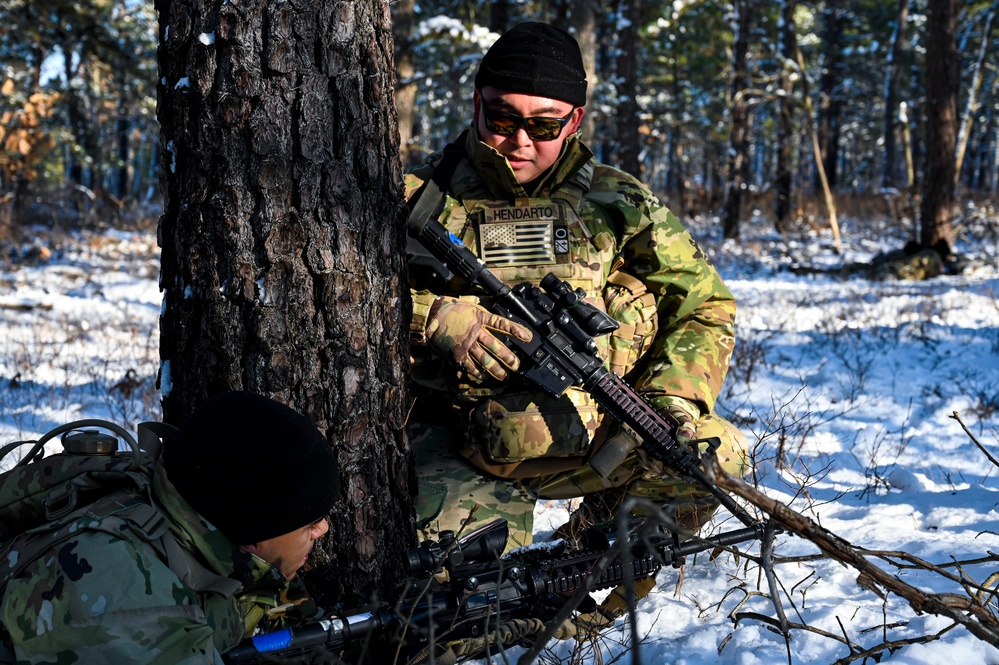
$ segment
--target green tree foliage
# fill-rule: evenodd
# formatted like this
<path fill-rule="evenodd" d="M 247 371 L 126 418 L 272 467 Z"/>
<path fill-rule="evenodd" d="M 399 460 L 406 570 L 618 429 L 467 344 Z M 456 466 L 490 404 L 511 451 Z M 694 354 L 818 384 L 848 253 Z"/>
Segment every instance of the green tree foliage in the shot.
<path fill-rule="evenodd" d="M 928 31 L 926 0 L 911 0 L 899 56 L 893 109 L 885 108 L 885 88 L 900 0 L 818 0 L 797 3 L 793 26 L 805 69 L 781 56 L 779 2 L 755 2 L 749 43 L 747 88 L 741 93 L 748 103 L 746 203 L 765 211 L 774 208 L 757 200 L 771 195 L 777 168 L 778 95 L 790 96 L 792 131 L 792 227 L 803 203 L 819 191 L 810 135 L 818 130 L 825 170 L 836 192 L 880 194 L 883 182 L 896 187 L 905 199 L 918 192 L 925 163 L 925 50 Z M 0 162 L 19 167 L 0 169 L 0 194 L 8 212 L 13 200 L 75 202 L 78 216 L 97 200 L 141 200 L 156 191 L 155 104 L 155 18 L 146 3 L 99 0 L 0 0 L 0 86 L 0 117 L 6 136 L 24 124 L 32 96 L 52 107 L 50 112 L 35 116 L 30 157 L 5 143 L 0 146 Z M 623 91 L 620 86 L 624 53 L 635 53 L 637 65 L 636 146 L 643 179 L 667 195 L 679 213 L 719 209 L 727 181 L 733 94 L 729 88 L 735 5 L 694 0 L 667 3 L 637 0 L 637 39 L 624 40 L 623 0 L 600 4 L 593 30 L 594 72 L 586 139 L 601 159 L 614 163 L 621 152 Z M 455 138 L 471 119 L 471 86 L 479 58 L 502 28 L 523 20 L 545 20 L 570 28 L 587 5 L 581 0 L 429 0 L 414 2 L 408 10 L 412 27 L 406 40 L 407 70 L 397 83 L 414 91 L 412 115 L 404 117 L 411 164 Z M 967 0 L 959 4 L 957 35 L 960 57 L 958 106 L 967 148 L 958 177 L 958 196 L 999 196 L 999 73 L 994 64 L 999 48 L 999 20 L 986 20 L 997 0 Z M 892 178 L 885 178 L 885 126 L 892 129 Z M 804 111 L 804 89 L 811 93 L 814 118 Z M 790 85 L 781 93 L 779 74 L 790 73 Z M 409 5 L 390 2 L 393 12 Z"/>
<path fill-rule="evenodd" d="M 146 3 L 88 0 L 69 2 L 61 0 L 0 0 L 0 15 L 7 18 L 0 26 L 0 77 L 10 94 L 0 95 L 0 117 L 18 118 L 32 98 L 46 97 L 52 107 L 31 140 L 55 144 L 28 179 L 35 194 L 49 191 L 56 200 L 66 195 L 79 213 L 110 202 L 117 209 L 122 199 L 155 189 L 154 149 L 158 129 L 155 123 L 155 15 Z M 0 178 L 0 190 L 26 196 L 28 192 L 18 191 L 18 177 L 5 173 Z M 0 148 L 0 160 L 18 160 L 8 144 Z M 20 213 L 29 214 L 30 210 L 22 204 Z"/>

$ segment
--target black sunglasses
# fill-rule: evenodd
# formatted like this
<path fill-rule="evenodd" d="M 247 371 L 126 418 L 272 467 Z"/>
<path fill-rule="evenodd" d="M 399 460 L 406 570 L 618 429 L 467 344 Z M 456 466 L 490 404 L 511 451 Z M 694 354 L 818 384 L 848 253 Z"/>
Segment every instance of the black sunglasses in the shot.
<path fill-rule="evenodd" d="M 525 117 L 499 110 L 483 108 L 486 128 L 491 132 L 503 136 L 510 136 L 516 133 L 522 125 L 531 139 L 537 141 L 550 141 L 558 138 L 563 129 L 573 116 L 574 108 L 563 118 L 538 116 L 530 117 Z"/>

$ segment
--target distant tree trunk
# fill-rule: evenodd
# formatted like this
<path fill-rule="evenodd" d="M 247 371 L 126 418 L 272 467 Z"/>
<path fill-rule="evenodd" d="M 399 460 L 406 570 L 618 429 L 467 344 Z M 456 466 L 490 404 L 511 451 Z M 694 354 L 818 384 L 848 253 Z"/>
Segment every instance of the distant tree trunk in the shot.
<path fill-rule="evenodd" d="M 686 184 L 686 177 L 682 157 L 682 143 L 684 132 L 680 122 L 672 122 L 666 136 L 667 146 L 667 175 L 664 190 L 677 195 L 672 199 L 676 202 L 671 205 L 673 212 L 683 219 L 686 215 L 688 207 Z M 678 117 L 683 117 L 685 112 L 683 106 L 684 94 L 681 86 L 683 74 L 680 70 L 680 60 L 679 53 L 675 53 L 670 59 L 670 88 L 674 111 Z M 676 42 L 670 42 L 669 49 L 679 48 Z"/>
<path fill-rule="evenodd" d="M 735 0 L 733 6 L 733 41 L 730 77 L 731 85 L 730 118 L 730 144 L 728 153 L 727 176 L 724 201 L 723 226 L 723 236 L 728 239 L 737 239 L 740 234 L 740 222 L 742 199 L 747 185 L 748 175 L 748 142 L 747 138 L 748 116 L 748 101 L 745 94 L 749 87 L 748 61 L 749 33 L 752 23 L 752 0 Z"/>
<path fill-rule="evenodd" d="M 400 0 L 392 3 L 393 31 L 396 47 L 395 61 L 396 67 L 396 79 L 395 98 L 398 117 L 398 126 L 401 162 L 405 168 L 416 165 L 420 160 L 421 154 L 411 145 L 416 114 L 416 104 L 417 84 L 412 80 L 415 73 L 413 46 L 413 33 L 415 21 L 415 0 Z"/>
<path fill-rule="evenodd" d="M 130 166 L 129 162 L 131 122 L 129 116 L 129 88 L 127 82 L 118 78 L 118 100 L 116 112 L 115 131 L 118 163 L 114 194 L 119 200 L 123 200 L 127 197 L 130 187 Z"/>
<path fill-rule="evenodd" d="M 884 86 L 884 119 L 883 140 L 884 146 L 881 187 L 886 189 L 895 187 L 896 142 L 895 137 L 895 128 L 896 110 L 898 106 L 898 80 L 901 67 L 901 58 L 903 54 L 910 0 L 898 0 L 898 4 Z"/>
<path fill-rule="evenodd" d="M 82 142 L 85 121 L 80 99 L 73 82 L 75 75 L 73 49 L 67 37 L 62 43 L 63 61 L 63 75 L 65 79 L 65 89 L 64 96 L 67 124 L 71 134 L 79 146 Z M 71 185 L 78 185 L 83 184 L 84 175 L 82 162 L 71 148 L 68 153 L 67 174 Z"/>
<path fill-rule="evenodd" d="M 990 36 L 998 2 L 988 10 L 984 24 L 981 43 L 975 64 L 972 81 L 968 88 L 966 106 L 960 124 L 956 150 L 954 176 L 956 188 L 959 181 L 968 140 L 971 133 L 974 115 L 979 109 L 978 95 L 983 79 L 983 71 L 990 41 Z"/>
<path fill-rule="evenodd" d="M 335 597 L 351 604 L 362 589 L 383 590 L 399 573 L 399 554 L 414 539 L 405 432 L 407 359 L 408 291 L 404 282 L 401 174 L 393 97 L 391 20 L 387 1 L 269 3 L 265 0 L 156 0 L 160 24 L 158 107 L 162 149 L 161 178 L 166 198 L 158 232 L 162 248 L 161 387 L 166 421 L 179 424 L 198 404 L 213 394 L 240 389 L 271 396 L 310 416 L 337 451 L 344 489 L 309 585 L 323 603 Z M 248 488 L 247 509 L 253 511 L 253 488 Z"/>
<path fill-rule="evenodd" d="M 834 249 L 837 254 L 841 252 L 841 237 L 839 228 L 835 201 L 829 181 L 826 176 L 825 169 L 821 154 L 821 149 L 818 131 L 811 120 L 814 116 L 813 106 L 811 102 L 811 94 L 806 72 L 804 59 L 801 50 L 796 45 L 796 58 L 801 75 L 802 97 L 805 108 L 804 117 L 808 119 L 810 126 L 814 158 L 820 186 L 829 218 L 829 223 L 833 238 Z"/>
<path fill-rule="evenodd" d="M 493 32 L 500 34 L 504 33 L 510 26 L 510 0 L 490 0 L 489 29 Z"/>
<path fill-rule="evenodd" d="M 795 4 L 794 0 L 781 0 L 781 12 L 779 48 L 782 63 L 779 87 L 783 93 L 777 98 L 777 160 L 774 186 L 775 196 L 775 229 L 780 235 L 789 231 L 787 221 L 790 213 L 791 201 L 793 151 L 793 74 L 797 68 L 795 61 L 796 45 L 794 14 Z"/>
<path fill-rule="evenodd" d="M 583 60 L 584 68 L 587 73 L 587 101 L 589 102 L 599 82 L 597 75 L 596 58 L 596 0 L 572 0 L 568 19 L 568 27 L 579 43 Z M 589 142 L 593 136 L 597 115 L 593 106 L 588 103 L 581 127 L 583 141 Z"/>
<path fill-rule="evenodd" d="M 989 118 L 987 125 L 990 129 L 991 141 L 987 144 L 982 146 L 983 150 L 988 153 L 984 160 L 987 166 L 986 182 L 985 187 L 987 192 L 994 197 L 999 195 L 999 113 L 995 113 L 994 109 L 990 109 L 988 116 Z"/>
<path fill-rule="evenodd" d="M 619 7 L 623 19 L 618 36 L 618 57 L 617 61 L 618 95 L 617 122 L 618 128 L 617 167 L 637 178 L 643 177 L 640 160 L 641 141 L 638 99 L 638 62 L 639 36 L 638 32 L 639 12 L 639 0 L 621 0 Z"/>
<path fill-rule="evenodd" d="M 825 175 L 829 187 L 835 188 L 838 180 L 838 167 L 840 152 L 840 134 L 842 110 L 843 58 L 843 35 L 849 20 L 848 13 L 836 2 L 828 4 L 823 14 L 824 19 L 823 40 L 823 61 L 819 83 L 819 111 L 818 126 L 819 140 Z M 817 189 L 821 189 L 822 183 L 816 173 L 815 184 Z"/>
<path fill-rule="evenodd" d="M 926 51 L 925 58 L 926 117 L 925 132 L 926 163 L 920 214 L 920 243 L 923 247 L 936 249 L 943 256 L 951 254 L 954 233 L 952 225 L 954 198 L 955 151 L 958 125 L 957 111 L 959 60 L 956 44 L 957 0 L 928 0 L 927 22 L 925 34 Z"/>

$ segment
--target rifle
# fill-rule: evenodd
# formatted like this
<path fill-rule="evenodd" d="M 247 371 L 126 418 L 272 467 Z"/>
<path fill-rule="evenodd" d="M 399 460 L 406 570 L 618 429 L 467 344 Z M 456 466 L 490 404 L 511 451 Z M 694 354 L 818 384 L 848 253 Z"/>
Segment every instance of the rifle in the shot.
<path fill-rule="evenodd" d="M 480 287 L 489 297 L 491 310 L 530 329 L 534 335 L 529 343 L 509 336 L 506 343 L 520 351 L 521 363 L 520 374 L 553 397 L 561 396 L 572 385 L 583 388 L 616 420 L 635 429 L 648 453 L 681 478 L 704 488 L 746 526 L 762 536 L 763 526 L 705 475 L 698 456 L 691 448 L 676 441 L 673 427 L 622 378 L 604 367 L 593 338 L 612 331 L 619 326 L 615 320 L 583 299 L 586 293 L 548 273 L 538 285 L 523 283 L 511 288 L 494 275 L 461 241 L 436 221 L 436 214 L 427 214 L 432 196 L 422 196 L 409 217 L 409 235 L 416 240 L 450 271 L 470 285 Z"/>
<path fill-rule="evenodd" d="M 756 538 L 756 532 L 750 528 L 679 542 L 677 534 L 646 518 L 630 517 L 627 531 L 620 532 L 616 523 L 606 523 L 586 529 L 579 538 L 580 548 L 570 550 L 565 540 L 522 548 L 501 559 L 508 533 L 506 520 L 497 520 L 457 540 L 453 532 L 443 532 L 437 541 L 428 540 L 405 554 L 404 565 L 413 578 L 401 586 L 395 601 L 346 612 L 332 613 L 318 621 L 249 638 L 222 656 L 227 665 L 247 665 L 276 662 L 317 652 L 339 654 L 345 649 L 379 641 L 403 648 L 401 662 L 423 662 L 436 645 L 468 637 L 489 636 L 501 622 L 518 618 L 550 618 L 576 594 L 618 586 L 628 580 L 636 581 L 654 576 L 663 566 L 680 566 L 687 555 Z M 440 582 L 435 575 L 447 570 L 447 582 Z"/>

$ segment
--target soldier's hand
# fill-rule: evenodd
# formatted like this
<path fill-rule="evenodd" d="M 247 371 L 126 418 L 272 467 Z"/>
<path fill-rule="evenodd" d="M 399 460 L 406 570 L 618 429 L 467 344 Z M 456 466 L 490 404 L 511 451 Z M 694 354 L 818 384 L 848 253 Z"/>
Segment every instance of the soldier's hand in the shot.
<path fill-rule="evenodd" d="M 678 444 L 684 446 L 697 436 L 694 422 L 698 412 L 697 406 L 683 398 L 672 397 L 669 404 L 660 410 L 661 415 L 674 427 L 674 436 Z"/>
<path fill-rule="evenodd" d="M 454 298 L 442 296 L 437 298 L 432 306 L 427 320 L 426 333 L 427 344 L 444 357 L 448 357 L 457 365 L 461 367 L 474 379 L 482 380 L 487 374 L 498 380 L 505 380 L 510 372 L 519 369 L 519 359 L 515 353 L 492 334 L 497 332 L 528 342 L 533 337 L 530 330 L 506 318 L 496 315 L 477 305 Z"/>

